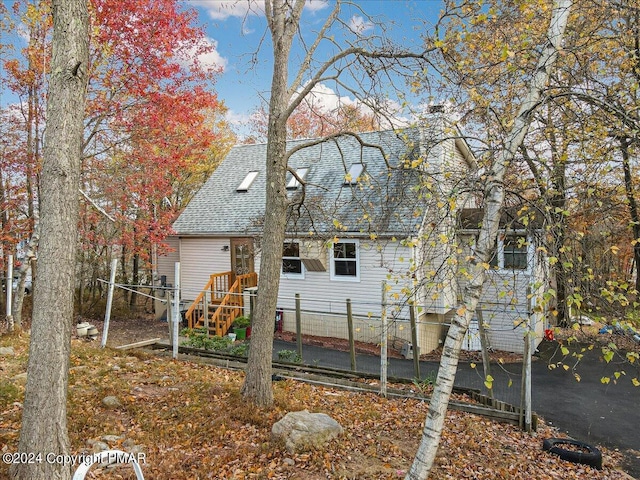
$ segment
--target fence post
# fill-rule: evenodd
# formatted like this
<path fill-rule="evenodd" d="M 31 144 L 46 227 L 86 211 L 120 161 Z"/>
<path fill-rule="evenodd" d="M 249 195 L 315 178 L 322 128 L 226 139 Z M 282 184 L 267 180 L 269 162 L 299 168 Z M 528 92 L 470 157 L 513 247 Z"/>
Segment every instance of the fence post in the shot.
<path fill-rule="evenodd" d="M 382 281 L 381 304 L 381 330 L 382 328 L 381 337 L 381 386 L 380 393 L 383 397 L 387 398 L 387 354 L 388 356 L 387 347 L 387 327 L 386 296 L 387 286 L 386 281 Z"/>
<path fill-rule="evenodd" d="M 9 254 L 7 257 L 7 277 L 5 281 L 6 299 L 6 316 L 8 323 L 10 332 L 13 330 L 14 324 L 12 313 L 12 304 L 13 282 L 13 255 Z"/>
<path fill-rule="evenodd" d="M 417 331 L 416 319 L 415 314 L 415 307 L 413 303 L 409 305 L 410 321 L 411 330 L 412 346 L 413 358 L 414 366 L 414 375 L 417 381 L 420 381 L 421 377 L 420 368 L 420 356 L 418 344 Z"/>
<path fill-rule="evenodd" d="M 531 342 L 530 331 L 528 328 L 525 337 L 524 351 L 523 358 L 523 367 L 522 390 L 521 409 L 522 427 L 525 432 L 530 433 L 532 429 L 532 414 L 531 403 L 532 399 L 531 394 Z"/>
<path fill-rule="evenodd" d="M 350 351 L 350 355 L 351 371 L 354 372 L 356 371 L 356 363 L 355 346 L 354 333 L 352 312 L 352 308 L 351 299 L 346 299 L 347 318 L 348 334 Z"/>
<path fill-rule="evenodd" d="M 295 297 L 295 305 L 296 327 L 296 333 L 297 353 L 300 359 L 302 359 L 302 344 L 301 321 L 301 315 L 300 294 L 296 292 Z"/>
<path fill-rule="evenodd" d="M 178 354 L 179 332 L 179 324 L 181 320 L 180 313 L 180 262 L 175 262 L 174 279 L 174 299 L 173 326 L 173 337 L 172 341 L 173 347 L 173 359 L 177 358 Z"/>
<path fill-rule="evenodd" d="M 174 310 L 173 305 L 173 290 L 166 290 L 165 297 L 166 295 L 167 307 L 166 313 L 167 315 L 167 321 L 169 333 L 169 340 L 172 346 L 173 344 L 173 314 Z"/>
<path fill-rule="evenodd" d="M 476 315 L 478 319 L 478 324 L 481 347 L 481 350 L 483 365 L 484 378 L 487 379 L 491 373 L 490 363 L 490 359 L 487 333 L 484 327 L 483 315 L 482 311 L 479 307 L 476 311 Z M 493 399 L 493 388 L 488 389 L 489 397 Z"/>
<path fill-rule="evenodd" d="M 115 280 L 117 265 L 117 259 L 113 258 L 111 265 L 110 280 L 109 284 L 105 316 L 103 331 L 101 342 L 101 346 L 103 349 L 106 345 L 108 334 L 111 313 L 115 284 Z"/>

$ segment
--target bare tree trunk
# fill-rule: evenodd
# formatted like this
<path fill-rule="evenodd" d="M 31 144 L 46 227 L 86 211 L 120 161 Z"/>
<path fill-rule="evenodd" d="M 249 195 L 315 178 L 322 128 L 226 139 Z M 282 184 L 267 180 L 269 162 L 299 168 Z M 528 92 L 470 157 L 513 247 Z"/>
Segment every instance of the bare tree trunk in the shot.
<path fill-rule="evenodd" d="M 506 170 L 524 139 L 530 124 L 532 112 L 540 102 L 563 38 L 572 0 L 559 0 L 554 9 L 548 31 L 548 42 L 543 50 L 531 82 L 528 94 L 525 98 L 514 121 L 513 127 L 508 136 L 505 148 L 497 158 L 486 184 L 483 204 L 484 216 L 476 248 L 475 256 L 470 265 L 473 276 L 464 288 L 462 303 L 458 309 L 450 327 L 444 346 L 434 391 L 432 395 L 420 445 L 413 463 L 405 480 L 423 480 L 428 477 L 435 459 L 456 374 L 460 351 L 464 337 L 481 296 L 486 275 L 486 269 L 496 241 L 504 198 L 504 188 L 503 181 Z"/>
<path fill-rule="evenodd" d="M 27 382 L 18 452 L 25 454 L 40 454 L 44 460 L 47 454 L 69 455 L 70 445 L 67 429 L 67 414 L 66 410 L 71 330 L 73 315 L 73 291 L 77 242 L 78 196 L 83 130 L 83 120 L 88 61 L 88 16 L 86 0 L 53 0 L 52 11 L 54 21 L 51 73 L 47 106 L 47 130 L 44 149 L 40 206 L 41 241 L 39 247 L 39 271 L 36 282 Z M 16 464 L 11 469 L 12 479 L 29 480 L 35 479 L 64 480 L 71 478 L 71 466 L 44 461 L 43 462 Z"/>
<path fill-rule="evenodd" d="M 279 0 L 265 2 L 266 15 L 273 41 L 274 63 L 269 110 L 266 168 L 266 199 L 261 261 L 259 276 L 259 291 L 252 320 L 252 338 L 245 381 L 242 388 L 243 397 L 260 406 L 269 406 L 274 402 L 271 381 L 271 368 L 273 344 L 273 330 L 279 286 L 283 247 L 286 225 L 287 200 L 286 191 L 286 174 L 287 170 L 286 133 L 287 112 L 290 95 L 288 91 L 288 69 L 289 55 L 293 38 L 298 28 L 299 21 L 305 1 L 298 1 L 291 7 L 287 1 Z"/>

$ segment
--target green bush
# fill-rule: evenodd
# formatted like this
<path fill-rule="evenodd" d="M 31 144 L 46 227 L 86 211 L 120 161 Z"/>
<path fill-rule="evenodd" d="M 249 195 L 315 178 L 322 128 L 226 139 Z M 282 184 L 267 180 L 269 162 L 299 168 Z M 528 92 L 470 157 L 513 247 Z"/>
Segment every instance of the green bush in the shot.
<path fill-rule="evenodd" d="M 240 316 L 235 319 L 232 325 L 232 328 L 246 328 L 250 326 L 251 322 L 250 318 L 245 316 Z"/>
<path fill-rule="evenodd" d="M 300 355 L 296 351 L 292 350 L 279 350 L 278 353 L 278 359 L 282 361 L 293 363 L 302 363 L 302 359 Z"/>

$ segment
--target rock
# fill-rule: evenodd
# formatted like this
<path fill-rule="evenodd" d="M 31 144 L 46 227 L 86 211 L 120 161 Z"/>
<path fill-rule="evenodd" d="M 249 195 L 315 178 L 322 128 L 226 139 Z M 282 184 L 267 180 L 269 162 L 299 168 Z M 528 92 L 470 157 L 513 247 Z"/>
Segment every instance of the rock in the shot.
<path fill-rule="evenodd" d="M 103 442 L 99 441 L 95 441 L 91 446 L 92 450 L 92 453 L 96 454 L 101 452 L 104 451 L 109 450 L 109 445 Z"/>
<path fill-rule="evenodd" d="M 295 461 L 292 459 L 287 457 L 283 459 L 283 463 L 288 466 L 293 466 L 295 465 Z"/>
<path fill-rule="evenodd" d="M 129 453 L 137 456 L 145 452 L 143 446 L 139 445 L 133 445 L 132 447 L 128 448 L 127 452 Z"/>
<path fill-rule="evenodd" d="M 123 448 L 128 449 L 129 449 L 135 446 L 135 441 L 132 439 L 128 438 L 122 443 Z"/>
<path fill-rule="evenodd" d="M 0 355 L 10 356 L 14 356 L 15 354 L 14 348 L 11 346 L 7 347 L 0 347 Z"/>
<path fill-rule="evenodd" d="M 25 383 L 26 385 L 27 377 L 27 373 L 25 372 L 12 377 L 12 380 L 18 383 Z"/>
<path fill-rule="evenodd" d="M 115 443 L 123 439 L 124 438 L 123 436 L 111 435 L 105 435 L 100 439 L 103 441 L 109 443 Z"/>
<path fill-rule="evenodd" d="M 117 408 L 121 406 L 123 406 L 122 405 L 118 398 L 114 396 L 108 396 L 102 399 L 102 401 L 103 405 L 109 408 Z"/>
<path fill-rule="evenodd" d="M 298 412 L 290 412 L 282 419 L 272 426 L 272 435 L 275 439 L 284 441 L 286 448 L 291 454 L 309 448 L 315 448 L 320 447 L 343 433 L 343 429 L 340 424 L 328 415 L 321 413 L 313 413 L 306 410 Z"/>

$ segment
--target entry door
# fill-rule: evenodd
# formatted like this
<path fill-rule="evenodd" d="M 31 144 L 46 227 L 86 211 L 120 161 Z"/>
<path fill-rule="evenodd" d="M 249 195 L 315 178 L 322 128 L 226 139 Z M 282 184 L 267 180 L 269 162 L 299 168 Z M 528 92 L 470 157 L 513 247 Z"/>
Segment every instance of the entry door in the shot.
<path fill-rule="evenodd" d="M 230 242 L 231 252 L 231 266 L 232 270 L 236 275 L 240 275 L 254 272 L 254 257 L 253 238 L 232 238 Z"/>

